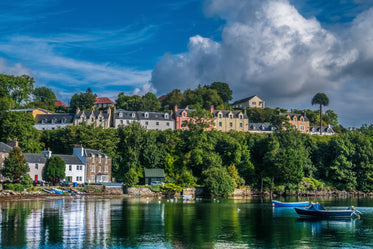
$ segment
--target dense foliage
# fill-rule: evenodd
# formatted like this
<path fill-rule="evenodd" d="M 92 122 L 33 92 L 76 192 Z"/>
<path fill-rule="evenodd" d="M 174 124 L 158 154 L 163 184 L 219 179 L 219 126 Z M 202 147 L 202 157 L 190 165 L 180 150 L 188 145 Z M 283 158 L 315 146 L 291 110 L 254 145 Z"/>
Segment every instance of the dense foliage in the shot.
<path fill-rule="evenodd" d="M 44 168 L 43 169 L 42 176 L 43 180 L 50 182 L 52 185 L 56 185 L 59 181 L 65 178 L 65 167 L 66 169 L 65 162 L 59 157 L 52 157 L 47 160 L 47 161 Z"/>
<path fill-rule="evenodd" d="M 26 160 L 20 148 L 18 147 L 14 147 L 11 151 L 8 158 L 6 158 L 4 162 L 4 166 L 1 170 L 1 174 L 5 177 L 6 177 L 13 182 L 17 180 L 22 180 L 22 176 L 23 178 L 30 170 L 27 164 L 26 165 Z"/>
<path fill-rule="evenodd" d="M 196 185 L 209 186 L 210 192 L 223 194 L 232 190 L 231 185 L 239 187 L 244 184 L 258 190 L 269 191 L 283 186 L 284 190 L 324 188 L 329 187 L 341 190 L 358 190 L 368 192 L 373 191 L 373 126 L 364 126 L 360 129 L 348 131 L 340 135 L 330 136 L 314 136 L 302 134 L 295 130 L 290 130 L 269 134 L 260 134 L 233 132 L 225 133 L 214 130 L 206 131 L 197 127 L 188 131 L 174 130 L 159 131 L 151 130 L 147 131 L 135 122 L 125 128 L 111 129 L 94 128 L 93 126 L 74 126 L 63 129 L 43 131 L 42 142 L 58 153 L 64 153 L 71 154 L 73 145 L 81 143 L 86 147 L 99 149 L 113 158 L 113 176 L 117 179 L 132 185 L 140 183 L 143 176 L 144 168 L 164 168 L 166 175 L 166 182 L 185 187 Z M 225 186 L 220 186 L 216 192 L 213 177 L 220 176 Z"/>

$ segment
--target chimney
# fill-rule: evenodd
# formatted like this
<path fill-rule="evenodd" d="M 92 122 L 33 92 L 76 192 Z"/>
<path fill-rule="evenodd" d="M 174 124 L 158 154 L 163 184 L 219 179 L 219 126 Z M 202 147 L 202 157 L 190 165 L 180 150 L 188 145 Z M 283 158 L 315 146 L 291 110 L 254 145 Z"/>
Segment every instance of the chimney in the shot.
<path fill-rule="evenodd" d="M 245 116 L 246 114 L 247 116 L 247 111 L 245 107 L 243 110 Z"/>
<path fill-rule="evenodd" d="M 178 109 L 177 105 L 175 105 L 174 110 L 175 114 L 176 113 Z"/>
<path fill-rule="evenodd" d="M 8 143 L 7 141 L 7 145 L 8 145 L 14 148 L 14 147 L 18 147 L 18 142 L 17 138 L 11 139 L 9 137 Z"/>
<path fill-rule="evenodd" d="M 211 105 L 210 108 L 210 112 L 213 113 L 214 111 L 214 105 Z"/>
<path fill-rule="evenodd" d="M 78 106 L 76 109 L 76 113 L 77 115 L 80 111 L 80 108 Z"/>

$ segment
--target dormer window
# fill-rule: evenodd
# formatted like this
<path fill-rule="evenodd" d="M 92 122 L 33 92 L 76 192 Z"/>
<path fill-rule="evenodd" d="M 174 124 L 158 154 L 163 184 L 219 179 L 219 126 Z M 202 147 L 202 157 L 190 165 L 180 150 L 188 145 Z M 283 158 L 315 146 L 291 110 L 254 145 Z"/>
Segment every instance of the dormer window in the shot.
<path fill-rule="evenodd" d="M 123 113 L 121 111 L 119 114 L 120 119 L 121 118 L 123 117 Z"/>
<path fill-rule="evenodd" d="M 242 119 L 243 118 L 242 115 L 239 115 L 239 118 Z"/>
<path fill-rule="evenodd" d="M 133 118 L 135 118 L 135 113 L 132 113 L 131 116 Z"/>
<path fill-rule="evenodd" d="M 295 121 L 293 122 L 297 122 L 297 118 L 295 116 L 293 120 Z"/>
<path fill-rule="evenodd" d="M 42 122 L 42 124 L 45 124 L 45 119 L 43 119 Z"/>
<path fill-rule="evenodd" d="M 230 113 L 229 118 L 232 119 L 233 117 L 232 113 L 231 115 Z"/>
<path fill-rule="evenodd" d="M 301 118 L 301 122 L 305 121 L 303 120 L 305 119 Z"/>
<path fill-rule="evenodd" d="M 165 113 L 165 119 L 169 119 L 169 114 L 167 113 Z"/>
<path fill-rule="evenodd" d="M 222 118 L 222 114 L 220 112 L 218 116 L 220 118 Z"/>
<path fill-rule="evenodd" d="M 149 113 L 145 112 L 144 116 L 146 117 L 144 118 L 149 118 Z"/>
<path fill-rule="evenodd" d="M 183 117 L 186 117 L 186 113 L 183 113 Z"/>

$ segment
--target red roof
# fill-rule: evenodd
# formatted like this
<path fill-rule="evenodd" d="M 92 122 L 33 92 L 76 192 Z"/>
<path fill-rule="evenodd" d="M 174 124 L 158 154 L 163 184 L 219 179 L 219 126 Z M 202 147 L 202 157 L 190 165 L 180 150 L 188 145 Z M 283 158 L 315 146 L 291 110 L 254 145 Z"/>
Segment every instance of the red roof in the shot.
<path fill-rule="evenodd" d="M 58 100 L 58 101 L 55 102 L 55 107 L 64 106 L 62 107 L 67 107 L 67 105 L 63 103 L 63 102 Z"/>
<path fill-rule="evenodd" d="M 94 102 L 95 106 L 97 104 L 110 104 L 115 105 L 115 103 L 113 101 L 106 97 L 97 97 L 95 103 Z"/>

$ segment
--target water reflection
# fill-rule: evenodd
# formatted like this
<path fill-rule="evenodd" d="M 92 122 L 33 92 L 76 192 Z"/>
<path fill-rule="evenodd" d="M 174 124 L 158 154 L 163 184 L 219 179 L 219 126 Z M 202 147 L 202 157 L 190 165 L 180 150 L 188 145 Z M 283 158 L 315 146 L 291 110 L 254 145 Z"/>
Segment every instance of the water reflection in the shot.
<path fill-rule="evenodd" d="M 22 201 L 6 201 L 0 202 L 0 247 L 49 248 L 55 247 L 68 248 L 179 248 L 236 248 L 259 247 L 263 248 L 286 247 L 295 248 L 301 244 L 305 247 L 320 246 L 337 246 L 347 247 L 359 243 L 364 246 L 371 244 L 373 240 L 372 223 L 373 209 L 368 207 L 363 210 L 367 215 L 360 220 L 314 220 L 298 218 L 293 208 L 272 208 L 269 201 L 240 199 L 200 200 L 186 202 L 180 200 L 136 199 L 76 198 L 65 197 L 61 199 Z"/>

